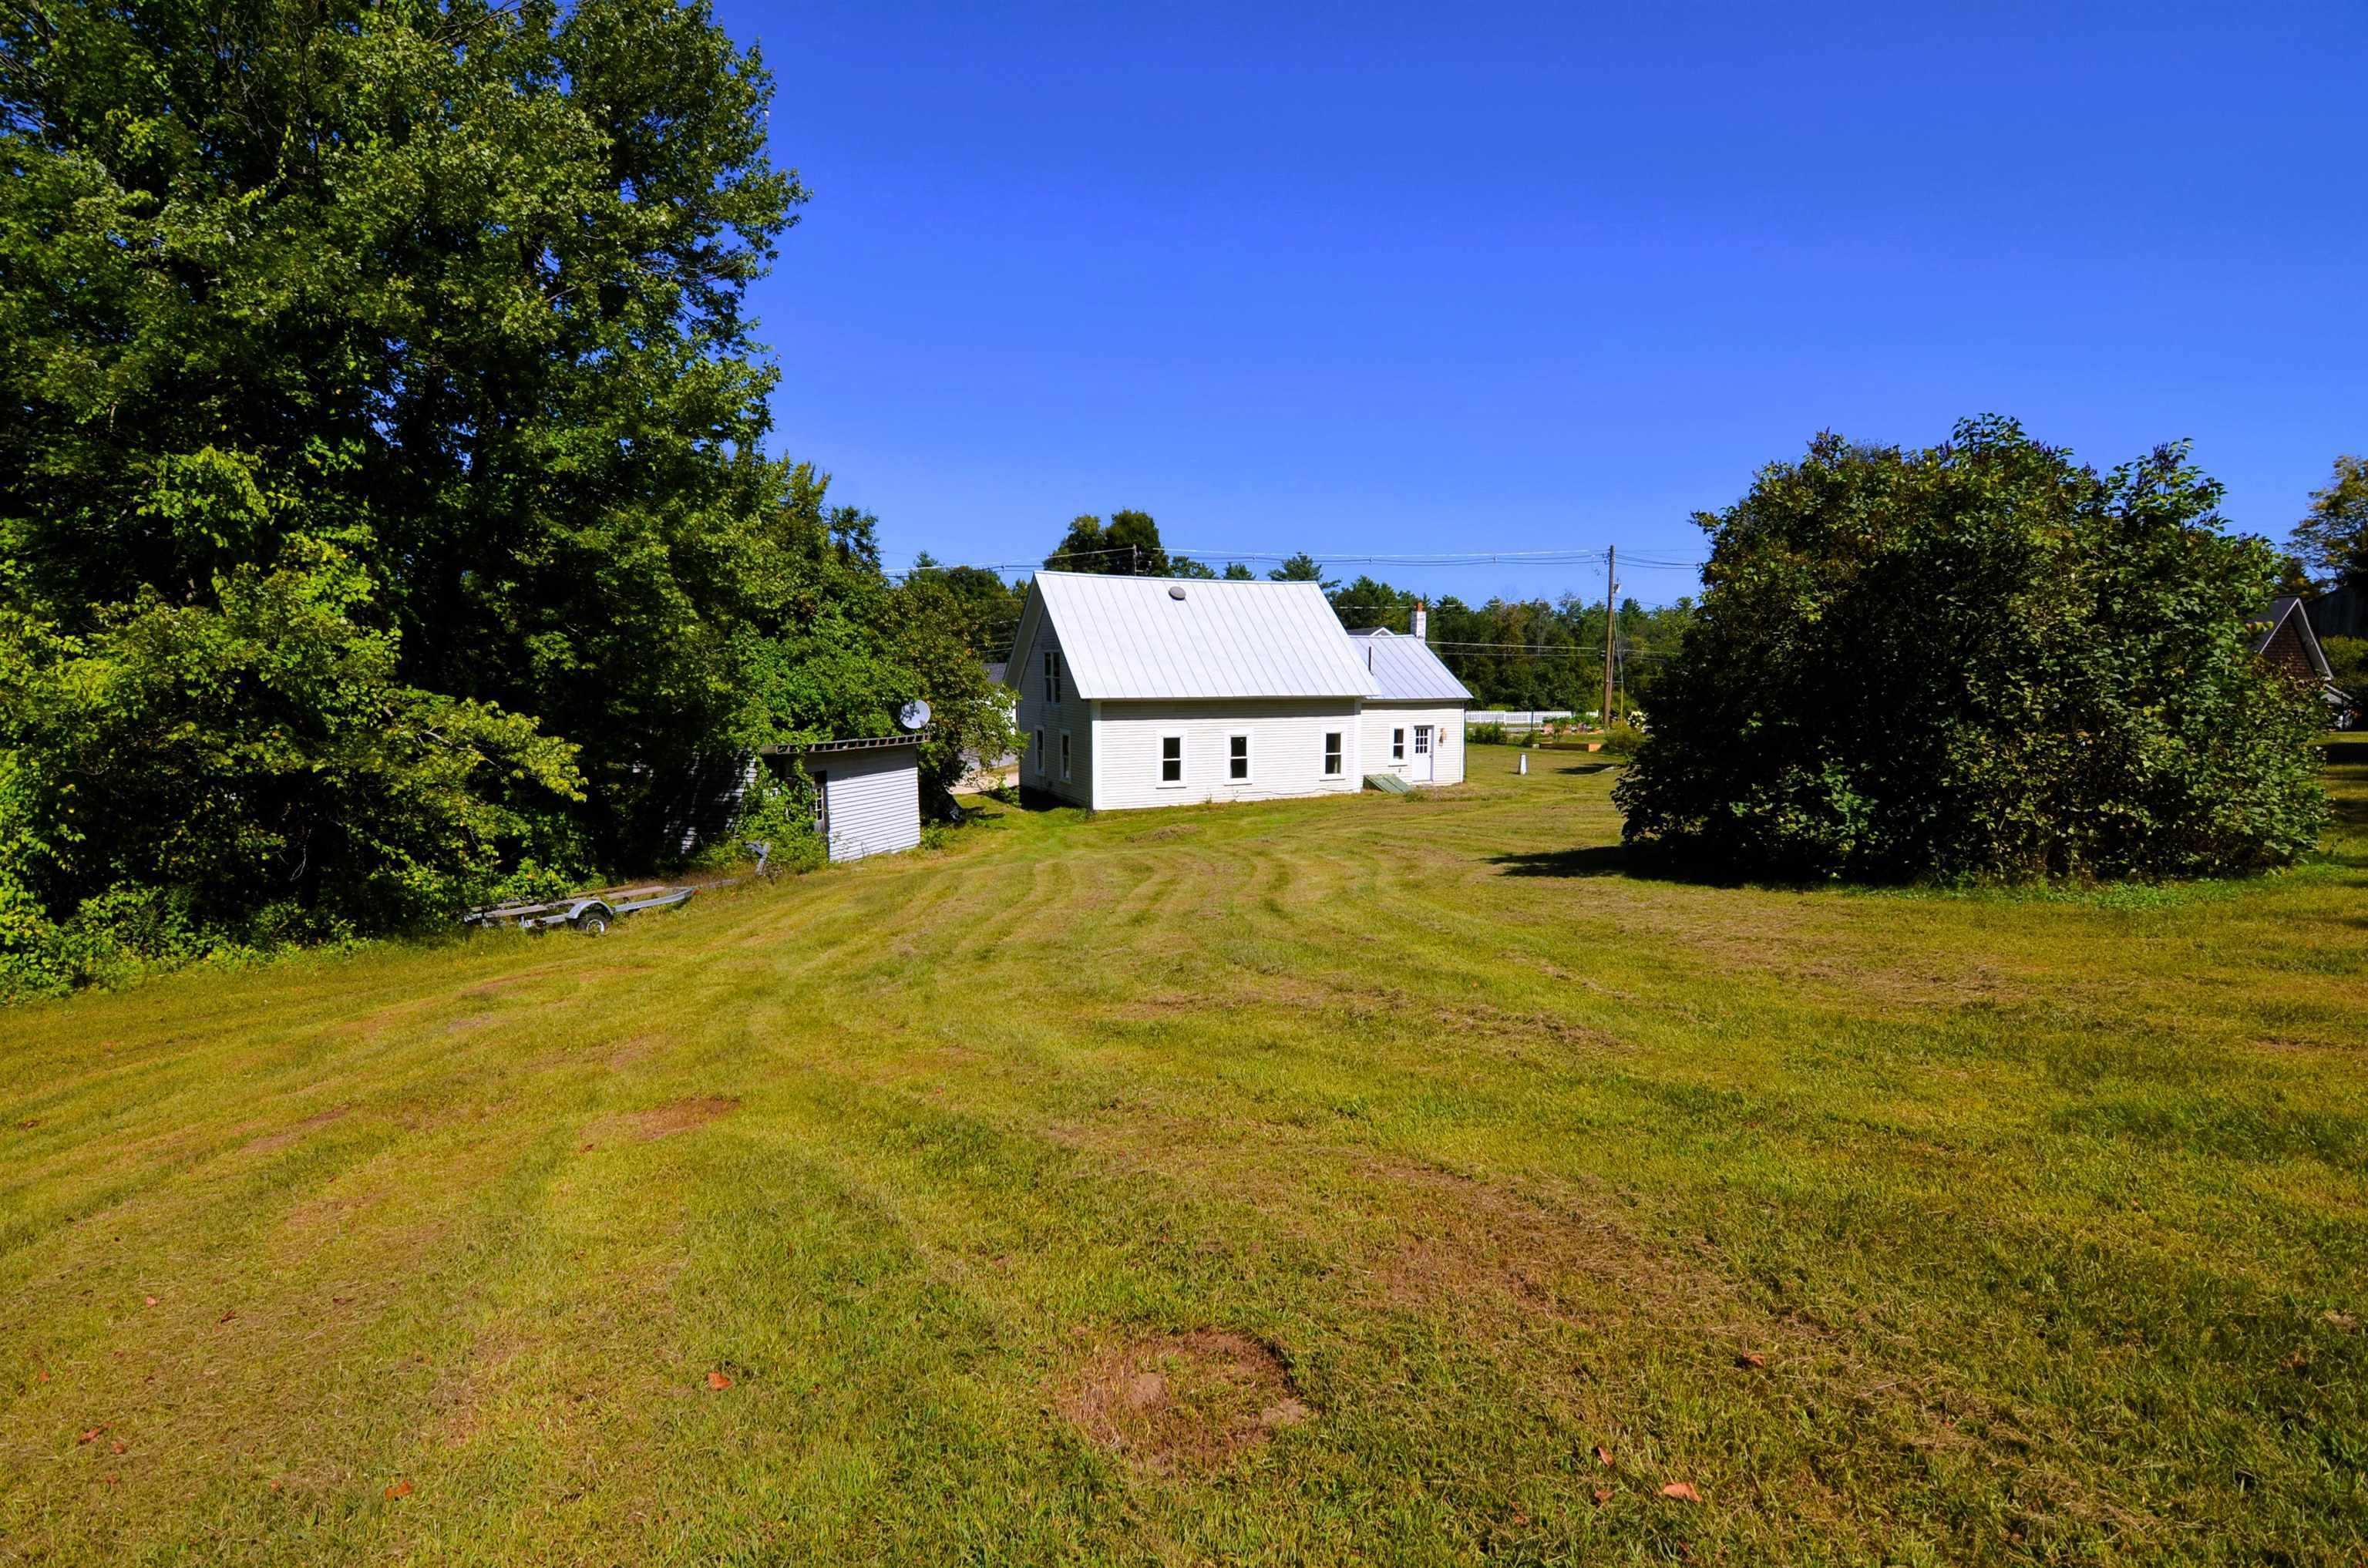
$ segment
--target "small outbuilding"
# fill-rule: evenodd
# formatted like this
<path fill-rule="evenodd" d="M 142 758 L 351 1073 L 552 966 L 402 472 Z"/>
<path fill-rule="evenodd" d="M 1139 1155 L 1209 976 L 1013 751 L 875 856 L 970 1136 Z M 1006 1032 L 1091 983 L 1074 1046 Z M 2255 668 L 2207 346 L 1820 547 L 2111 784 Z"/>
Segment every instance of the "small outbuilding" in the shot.
<path fill-rule="evenodd" d="M 815 789 L 815 826 L 834 863 L 916 848 L 921 838 L 918 750 L 922 733 L 766 747 L 767 754 L 797 757 Z"/>

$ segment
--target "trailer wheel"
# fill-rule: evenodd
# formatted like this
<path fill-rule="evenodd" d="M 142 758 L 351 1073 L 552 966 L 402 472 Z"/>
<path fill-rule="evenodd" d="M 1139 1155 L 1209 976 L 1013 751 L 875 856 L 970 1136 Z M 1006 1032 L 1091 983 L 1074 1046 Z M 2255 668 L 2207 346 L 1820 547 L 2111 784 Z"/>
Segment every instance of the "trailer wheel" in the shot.
<path fill-rule="evenodd" d="M 575 923 L 580 931 L 586 936 L 597 937 L 605 935 L 609 927 L 609 917 L 606 914 L 595 912 L 579 916 Z"/>

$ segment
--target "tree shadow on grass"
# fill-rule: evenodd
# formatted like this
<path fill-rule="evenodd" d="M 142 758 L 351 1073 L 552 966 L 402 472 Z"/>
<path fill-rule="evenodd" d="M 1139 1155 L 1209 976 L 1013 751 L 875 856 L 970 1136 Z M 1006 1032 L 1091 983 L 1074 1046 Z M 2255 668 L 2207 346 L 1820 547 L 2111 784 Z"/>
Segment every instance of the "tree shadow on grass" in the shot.
<path fill-rule="evenodd" d="M 1641 853 L 1629 846 L 1616 844 L 1494 856 L 1488 859 L 1504 876 L 1577 879 L 1617 877 L 1628 880 L 1719 887 L 1745 886 L 1745 878 L 1694 865 L 1647 850 Z"/>

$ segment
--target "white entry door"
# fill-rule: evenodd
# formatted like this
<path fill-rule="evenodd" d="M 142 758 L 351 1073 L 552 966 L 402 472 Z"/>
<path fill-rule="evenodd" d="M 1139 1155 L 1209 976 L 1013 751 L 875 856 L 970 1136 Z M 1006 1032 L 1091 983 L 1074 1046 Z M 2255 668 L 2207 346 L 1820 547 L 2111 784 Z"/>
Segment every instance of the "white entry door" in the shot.
<path fill-rule="evenodd" d="M 1417 724 L 1414 729 L 1413 755 L 1409 770 L 1411 778 L 1421 781 L 1430 781 L 1434 778 L 1433 737 L 1433 726 Z"/>

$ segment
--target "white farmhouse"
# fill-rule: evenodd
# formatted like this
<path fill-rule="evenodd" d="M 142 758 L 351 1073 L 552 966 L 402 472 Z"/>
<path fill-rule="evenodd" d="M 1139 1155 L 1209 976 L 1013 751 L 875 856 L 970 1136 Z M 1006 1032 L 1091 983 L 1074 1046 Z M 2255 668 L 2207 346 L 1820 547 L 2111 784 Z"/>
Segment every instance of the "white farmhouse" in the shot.
<path fill-rule="evenodd" d="M 1462 781 L 1461 686 L 1400 677 L 1400 653 L 1349 636 L 1316 584 L 1166 579 L 1043 572 L 1033 576 L 1008 664 L 1023 744 L 1019 785 L 1086 807 L 1116 809 L 1355 792 L 1368 773 L 1399 772 L 1414 782 Z M 1420 643 L 1401 638 L 1404 661 L 1436 660 Z M 1429 773 L 1417 772 L 1413 732 L 1422 729 Z M 1405 729 L 1406 756 L 1392 758 L 1392 733 Z M 1394 696 L 1383 675 L 1385 663 L 1405 696 Z"/>

